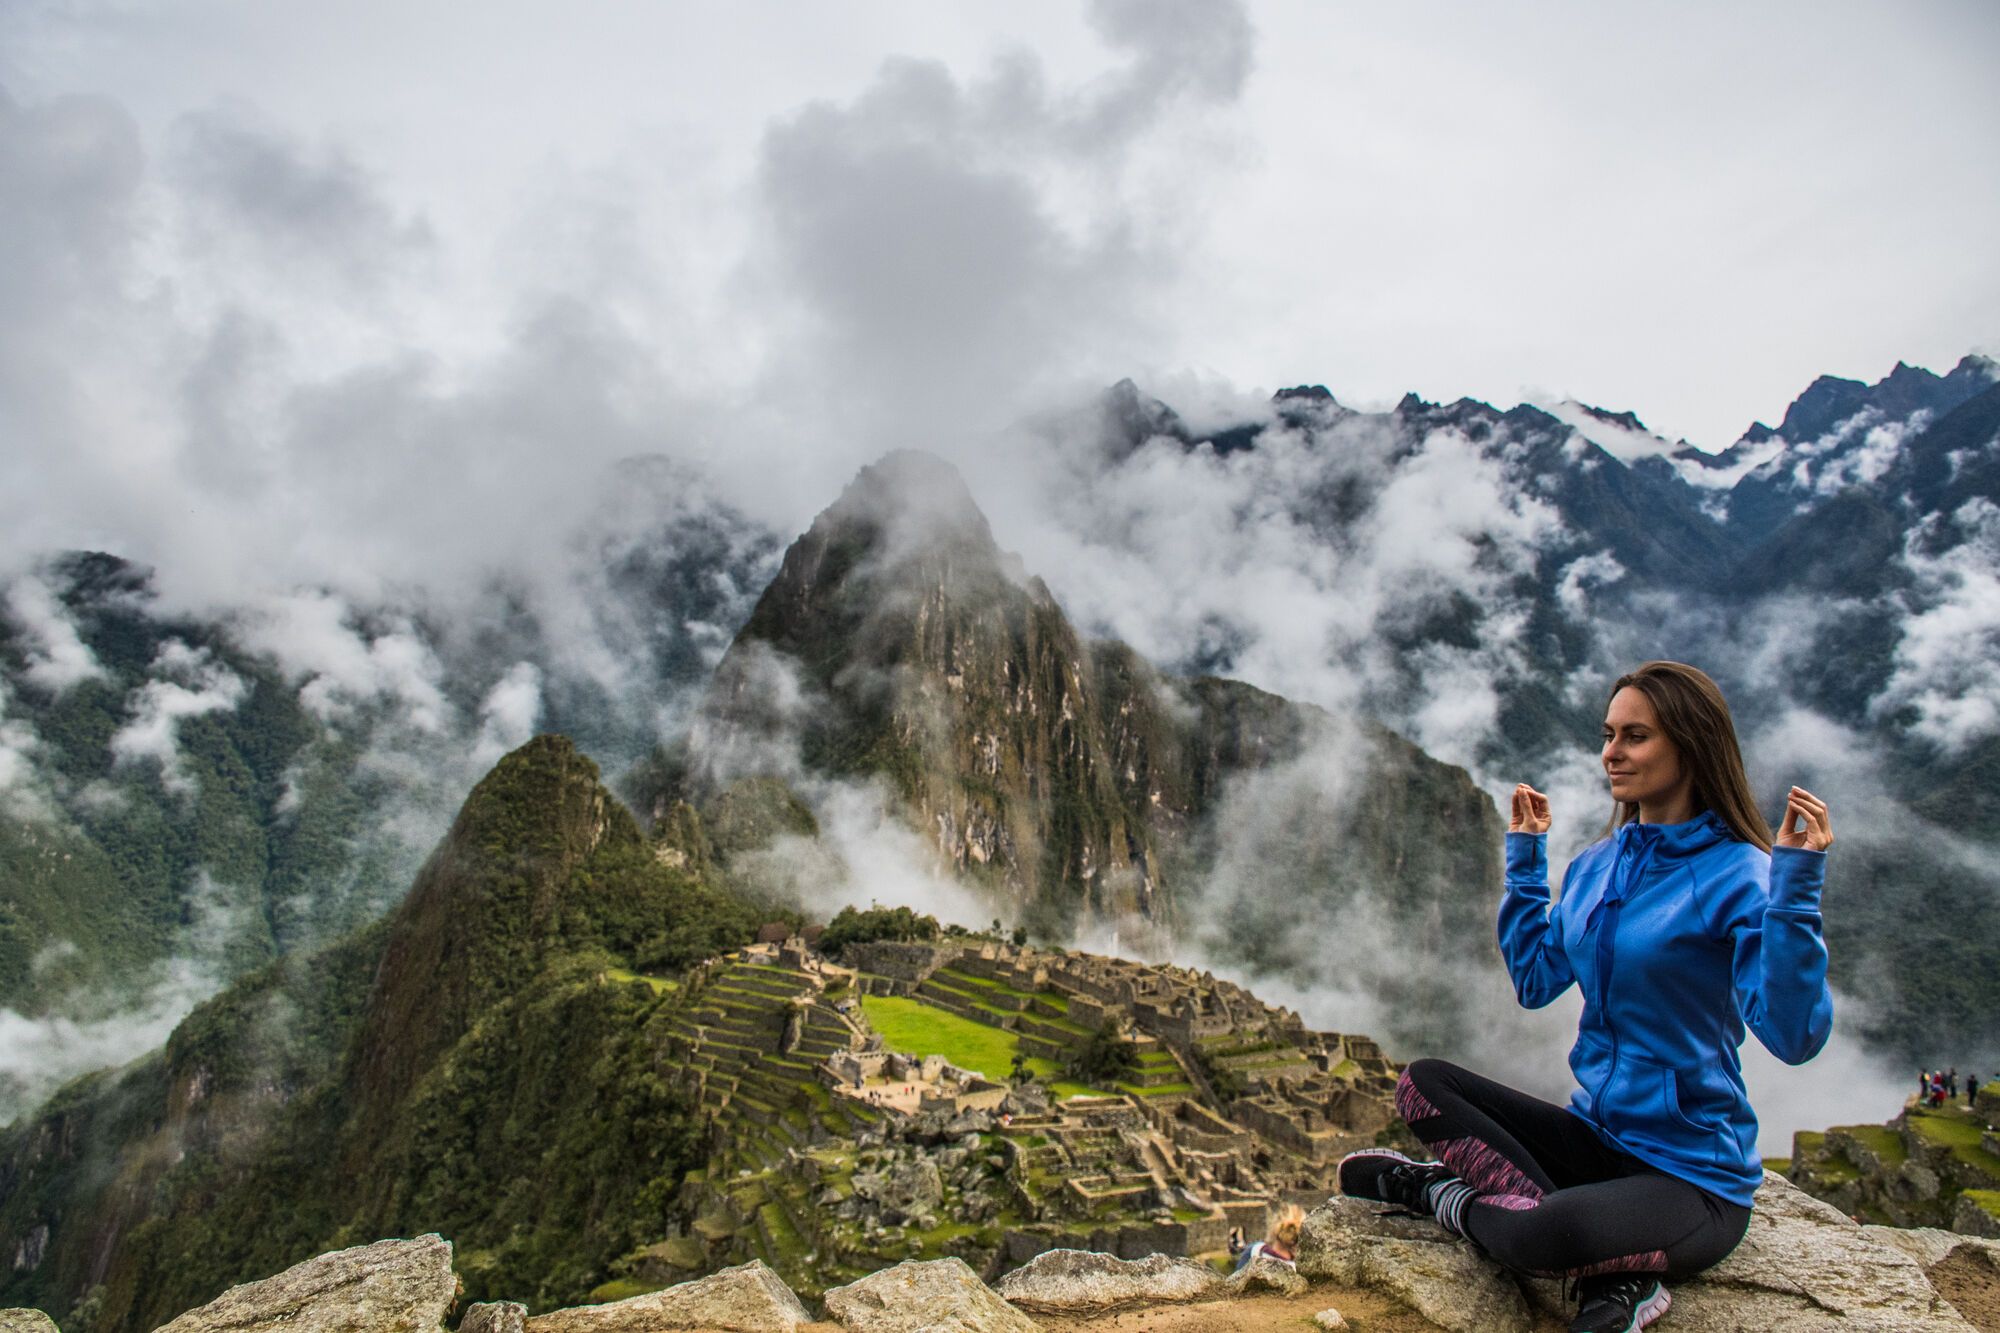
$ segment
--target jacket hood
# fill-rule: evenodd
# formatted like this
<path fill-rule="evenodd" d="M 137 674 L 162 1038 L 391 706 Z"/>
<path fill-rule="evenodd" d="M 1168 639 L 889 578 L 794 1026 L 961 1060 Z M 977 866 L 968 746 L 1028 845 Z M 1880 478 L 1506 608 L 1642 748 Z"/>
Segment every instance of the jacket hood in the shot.
<path fill-rule="evenodd" d="M 1718 814 L 1709 810 L 1686 822 L 1662 825 L 1633 822 L 1621 826 L 1616 832 L 1615 841 L 1619 852 L 1650 850 L 1654 858 L 1679 859 L 1697 855 L 1720 843 L 1734 840 L 1734 834 Z"/>

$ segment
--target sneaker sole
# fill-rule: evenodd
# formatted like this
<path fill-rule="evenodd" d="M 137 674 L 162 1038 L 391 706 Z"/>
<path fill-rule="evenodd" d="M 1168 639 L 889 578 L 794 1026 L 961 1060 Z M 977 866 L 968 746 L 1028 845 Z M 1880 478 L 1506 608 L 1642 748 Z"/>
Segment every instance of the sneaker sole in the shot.
<path fill-rule="evenodd" d="M 1635 1309 L 1633 1321 L 1628 1325 L 1624 1333 L 1637 1333 L 1660 1318 L 1671 1306 L 1671 1298 L 1662 1284 L 1654 1295 Z"/>
<path fill-rule="evenodd" d="M 1416 1160 L 1394 1150 L 1377 1148 L 1361 1150 L 1345 1155 L 1337 1166 L 1337 1179 L 1341 1184 L 1341 1196 L 1375 1202 L 1390 1202 L 1376 1196 L 1350 1193 L 1344 1184 L 1345 1168 L 1349 1162 L 1364 1159 L 1386 1158 L 1396 1162 L 1417 1165 Z"/>

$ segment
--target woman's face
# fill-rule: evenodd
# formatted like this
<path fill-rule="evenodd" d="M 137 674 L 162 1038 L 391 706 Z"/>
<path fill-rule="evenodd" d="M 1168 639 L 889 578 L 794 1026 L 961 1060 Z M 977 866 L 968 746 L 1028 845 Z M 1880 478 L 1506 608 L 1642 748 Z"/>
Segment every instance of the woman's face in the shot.
<path fill-rule="evenodd" d="M 1653 705 L 1643 692 L 1629 686 L 1613 695 L 1604 720 L 1602 761 L 1614 800 L 1639 805 L 1643 817 L 1659 818 L 1677 808 L 1689 785 L 1677 748 L 1661 728 Z"/>

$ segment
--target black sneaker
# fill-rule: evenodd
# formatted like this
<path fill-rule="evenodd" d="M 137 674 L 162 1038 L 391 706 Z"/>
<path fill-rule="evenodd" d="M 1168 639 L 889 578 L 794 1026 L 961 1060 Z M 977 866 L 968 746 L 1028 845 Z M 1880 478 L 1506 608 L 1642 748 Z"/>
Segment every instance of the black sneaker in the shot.
<path fill-rule="evenodd" d="M 1570 1325 L 1570 1333 L 1637 1333 L 1663 1315 L 1670 1305 L 1670 1296 L 1657 1278 L 1645 1275 L 1628 1275 L 1612 1279 L 1603 1278 L 1585 1279 L 1580 1285 L 1581 1309 Z"/>
<path fill-rule="evenodd" d="M 1338 1165 L 1338 1186 L 1344 1196 L 1390 1203 L 1424 1214 L 1432 1213 L 1426 1195 L 1431 1184 L 1456 1178 L 1455 1173 L 1440 1163 L 1415 1161 L 1400 1153 L 1385 1149 L 1366 1149 L 1347 1155 Z"/>

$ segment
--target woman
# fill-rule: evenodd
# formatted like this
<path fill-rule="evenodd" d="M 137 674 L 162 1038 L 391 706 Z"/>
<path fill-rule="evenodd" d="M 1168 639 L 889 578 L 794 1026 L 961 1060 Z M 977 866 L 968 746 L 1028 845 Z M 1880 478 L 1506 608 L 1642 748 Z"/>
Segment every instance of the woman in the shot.
<path fill-rule="evenodd" d="M 1713 680 L 1689 665 L 1653 661 L 1615 682 L 1604 722 L 1602 760 L 1615 806 L 1606 835 L 1572 860 L 1551 911 L 1545 844 L 1551 816 L 1548 798 L 1523 783 L 1513 793 L 1498 939 L 1522 1005 L 1539 1009 L 1576 984 L 1585 1002 L 1570 1063 L 1579 1085 L 1566 1107 L 1554 1106 L 1439 1060 L 1418 1060 L 1404 1072 L 1396 1094 L 1399 1114 L 1440 1161 L 1423 1164 L 1381 1149 L 1354 1154 L 1340 1164 L 1341 1192 L 1426 1212 L 1503 1264 L 1525 1273 L 1578 1279 L 1582 1303 L 1572 1333 L 1630 1333 L 1655 1321 L 1670 1304 L 1660 1278 L 1685 1278 L 1718 1262 L 1742 1239 L 1762 1172 L 1737 1052 L 1746 1026 L 1786 1063 L 1803 1064 L 1825 1045 L 1833 1017 L 1818 901 L 1831 834 L 1825 803 L 1793 786 L 1776 841 L 1751 798 L 1728 708 Z"/>

